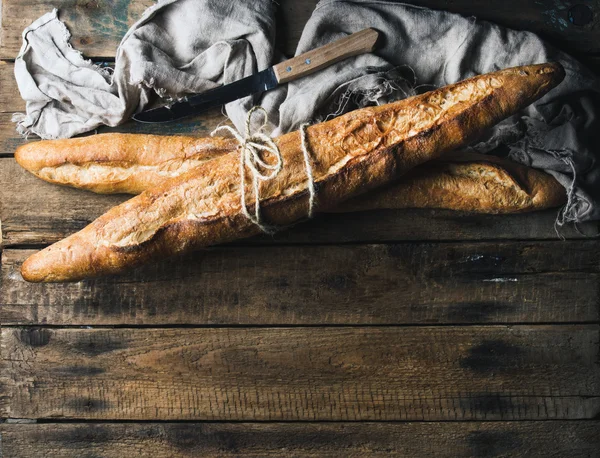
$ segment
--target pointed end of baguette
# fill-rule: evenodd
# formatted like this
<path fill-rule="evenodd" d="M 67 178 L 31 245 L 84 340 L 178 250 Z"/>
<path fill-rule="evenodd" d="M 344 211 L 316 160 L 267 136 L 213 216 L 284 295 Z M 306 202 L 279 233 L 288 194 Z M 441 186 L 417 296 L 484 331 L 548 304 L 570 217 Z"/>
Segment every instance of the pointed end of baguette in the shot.
<path fill-rule="evenodd" d="M 520 89 L 512 91 L 512 97 L 520 101 L 520 105 L 526 106 L 540 98 L 563 81 L 565 77 L 565 71 L 563 66 L 557 62 L 547 63 L 523 66 L 505 70 L 507 77 L 508 88 Z"/>
<path fill-rule="evenodd" d="M 567 203 L 567 193 L 564 187 L 552 176 L 540 170 L 535 170 L 535 173 L 531 179 L 532 192 L 533 196 L 532 201 L 534 209 L 543 209 L 559 207 Z"/>
<path fill-rule="evenodd" d="M 33 173 L 39 170 L 39 161 L 40 155 L 39 144 L 40 142 L 31 142 L 18 147 L 15 152 L 14 157 L 16 161 L 20 166 L 29 171 Z"/>
<path fill-rule="evenodd" d="M 28 282 L 34 283 L 38 283 L 43 282 L 47 276 L 42 274 L 42 271 L 39 266 L 40 262 L 39 253 L 36 253 L 25 260 L 21 267 L 21 275 L 24 280 Z"/>
<path fill-rule="evenodd" d="M 21 275 L 25 281 L 33 283 L 61 281 L 63 272 L 57 259 L 56 260 L 58 252 L 56 249 L 55 244 L 39 252 L 34 254 L 25 260 L 21 267 Z"/>
<path fill-rule="evenodd" d="M 75 234 L 40 251 L 34 254 L 25 260 L 21 267 L 21 275 L 25 281 L 34 283 L 47 282 L 71 282 L 95 276 L 95 260 L 99 252 L 90 244 Z"/>
<path fill-rule="evenodd" d="M 548 80 L 551 87 L 555 87 L 565 79 L 566 73 L 564 67 L 558 62 L 550 62 L 531 66 L 535 74 L 545 76 Z"/>
<path fill-rule="evenodd" d="M 563 66 L 558 62 L 546 62 L 548 63 L 537 64 L 521 67 L 526 69 L 530 68 L 532 69 L 532 73 L 540 75 L 547 75 L 556 78 L 557 83 L 563 80 L 565 76 L 565 71 Z"/>

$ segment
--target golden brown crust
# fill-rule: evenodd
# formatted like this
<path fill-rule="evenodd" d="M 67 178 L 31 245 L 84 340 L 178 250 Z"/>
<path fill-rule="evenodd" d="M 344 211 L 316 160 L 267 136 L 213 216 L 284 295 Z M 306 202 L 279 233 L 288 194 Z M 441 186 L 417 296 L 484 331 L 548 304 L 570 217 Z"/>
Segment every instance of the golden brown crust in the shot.
<path fill-rule="evenodd" d="M 127 193 L 138 194 L 161 183 L 170 178 L 181 175 L 197 165 L 236 150 L 237 142 L 221 138 L 164 137 L 148 135 L 106 134 L 82 139 L 37 142 L 21 147 L 16 154 L 18 162 L 37 176 L 53 183 L 91 190 L 100 193 Z M 492 156 L 461 152 L 452 152 L 439 159 L 420 165 L 398 182 L 351 199 L 329 211 L 336 212 L 349 212 L 376 209 L 420 208 L 438 208 L 492 214 L 524 212 L 560 206 L 565 203 L 566 195 L 563 187 L 552 177 L 544 172 Z M 99 144 L 105 153 L 101 156 L 97 151 Z"/>
<path fill-rule="evenodd" d="M 379 209 L 418 208 L 435 208 L 492 214 L 515 213 L 546 209 L 563 205 L 566 201 L 566 193 L 563 187 L 551 176 L 544 172 L 492 156 L 469 153 L 451 153 L 441 158 L 418 166 L 398 182 L 346 201 L 336 208 L 332 212 L 349 212 Z"/>
<path fill-rule="evenodd" d="M 31 143 L 19 148 L 15 156 L 20 164 L 40 178 L 53 183 L 85 189 L 100 193 L 125 193 L 138 194 L 171 178 L 181 175 L 197 165 L 236 150 L 238 144 L 230 139 L 219 138 L 165 137 L 152 135 L 105 134 L 77 139 Z M 559 206 L 565 203 L 566 195 L 563 187 L 552 177 L 544 172 L 491 156 L 461 152 L 454 152 L 416 167 L 409 176 L 404 176 L 399 182 L 354 198 L 331 210 L 335 212 L 347 212 L 377 209 L 420 208 L 437 208 L 494 214 L 532 211 Z"/>
<path fill-rule="evenodd" d="M 175 177 L 207 161 L 226 153 L 235 151 L 237 145 L 235 140 L 220 138 L 199 138 L 180 136 L 168 136 L 125 134 L 102 134 L 75 139 L 42 141 L 23 145 L 15 153 L 15 159 L 24 168 L 44 180 L 52 183 L 76 187 L 104 194 L 123 193 L 137 194 L 167 179 Z"/>
<path fill-rule="evenodd" d="M 328 122 L 308 127 L 307 134 L 313 161 L 313 175 L 319 190 L 316 211 L 326 210 L 349 198 L 390 182 L 406 171 L 447 151 L 464 145 L 485 129 L 530 103 L 560 82 L 565 72 L 557 63 L 510 69 L 477 77 L 415 97 L 387 105 L 354 111 Z M 167 181 L 114 208 L 79 232 L 30 257 L 22 266 L 22 276 L 29 281 L 71 281 L 98 275 L 113 274 L 151 260 L 255 234 L 259 231 L 242 213 L 239 196 L 240 178 L 236 155 L 226 154 L 198 166 L 185 174 Z M 276 139 L 286 166 L 274 179 L 261 184 L 261 205 L 267 220 L 277 225 L 287 225 L 306 217 L 308 208 L 308 192 L 299 132 L 294 132 Z"/>

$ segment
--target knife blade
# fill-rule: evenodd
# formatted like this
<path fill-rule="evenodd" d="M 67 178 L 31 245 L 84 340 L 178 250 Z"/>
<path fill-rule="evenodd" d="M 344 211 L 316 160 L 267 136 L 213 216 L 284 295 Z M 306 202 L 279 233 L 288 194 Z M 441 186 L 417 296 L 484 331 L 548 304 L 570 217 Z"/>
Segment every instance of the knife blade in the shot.
<path fill-rule="evenodd" d="M 242 79 L 202 93 L 185 97 L 180 101 L 173 104 L 137 113 L 133 117 L 136 121 L 144 123 L 160 123 L 173 121 L 214 108 L 253 94 L 259 94 L 275 88 L 280 85 L 301 78 L 349 57 L 372 51 L 376 44 L 379 34 L 375 29 L 366 29 L 353 34 L 280 63 L 274 66 Z"/>

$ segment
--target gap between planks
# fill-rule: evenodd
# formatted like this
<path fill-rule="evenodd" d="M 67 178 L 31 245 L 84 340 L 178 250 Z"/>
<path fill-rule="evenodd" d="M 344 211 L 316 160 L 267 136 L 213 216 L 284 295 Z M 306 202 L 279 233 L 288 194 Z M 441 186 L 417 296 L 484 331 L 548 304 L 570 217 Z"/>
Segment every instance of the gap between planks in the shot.
<path fill-rule="evenodd" d="M 29 324 L 2 324 L 3 329 L 32 329 L 65 330 L 74 329 L 79 330 L 83 329 L 90 330 L 175 330 L 179 329 L 190 330 L 219 329 L 244 330 L 261 329 L 316 329 L 325 328 L 329 329 L 342 328 L 383 328 L 456 327 L 464 328 L 486 326 L 494 327 L 531 326 L 551 327 L 562 326 L 577 326 L 600 325 L 600 320 L 589 320 L 585 321 L 542 321 L 502 322 L 498 321 L 482 322 L 414 323 L 357 323 L 305 324 L 210 324 L 124 324 L 102 325 L 66 324 L 47 324 L 43 323 Z"/>

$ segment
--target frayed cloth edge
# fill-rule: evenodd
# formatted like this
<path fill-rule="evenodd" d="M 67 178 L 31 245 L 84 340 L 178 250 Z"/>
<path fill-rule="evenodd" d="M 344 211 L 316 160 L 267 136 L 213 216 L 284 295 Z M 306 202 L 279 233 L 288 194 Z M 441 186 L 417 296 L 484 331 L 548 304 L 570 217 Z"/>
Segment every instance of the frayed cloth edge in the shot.
<path fill-rule="evenodd" d="M 347 112 L 348 105 L 352 101 L 354 105 L 353 109 L 358 109 L 375 105 L 381 105 L 381 100 L 387 97 L 391 98 L 384 102 L 389 103 L 416 95 L 418 87 L 416 79 L 416 75 L 413 69 L 409 66 L 404 65 L 395 67 L 375 73 L 371 73 L 341 84 L 334 92 L 342 90 L 328 106 L 335 110 L 315 118 L 315 122 L 324 122 L 335 118 Z M 413 76 L 412 82 L 399 74 L 399 69 L 407 69 L 411 71 Z M 374 79 L 368 86 L 352 88 L 349 86 L 360 85 L 361 80 Z M 397 98 L 394 94 L 398 94 Z"/>

